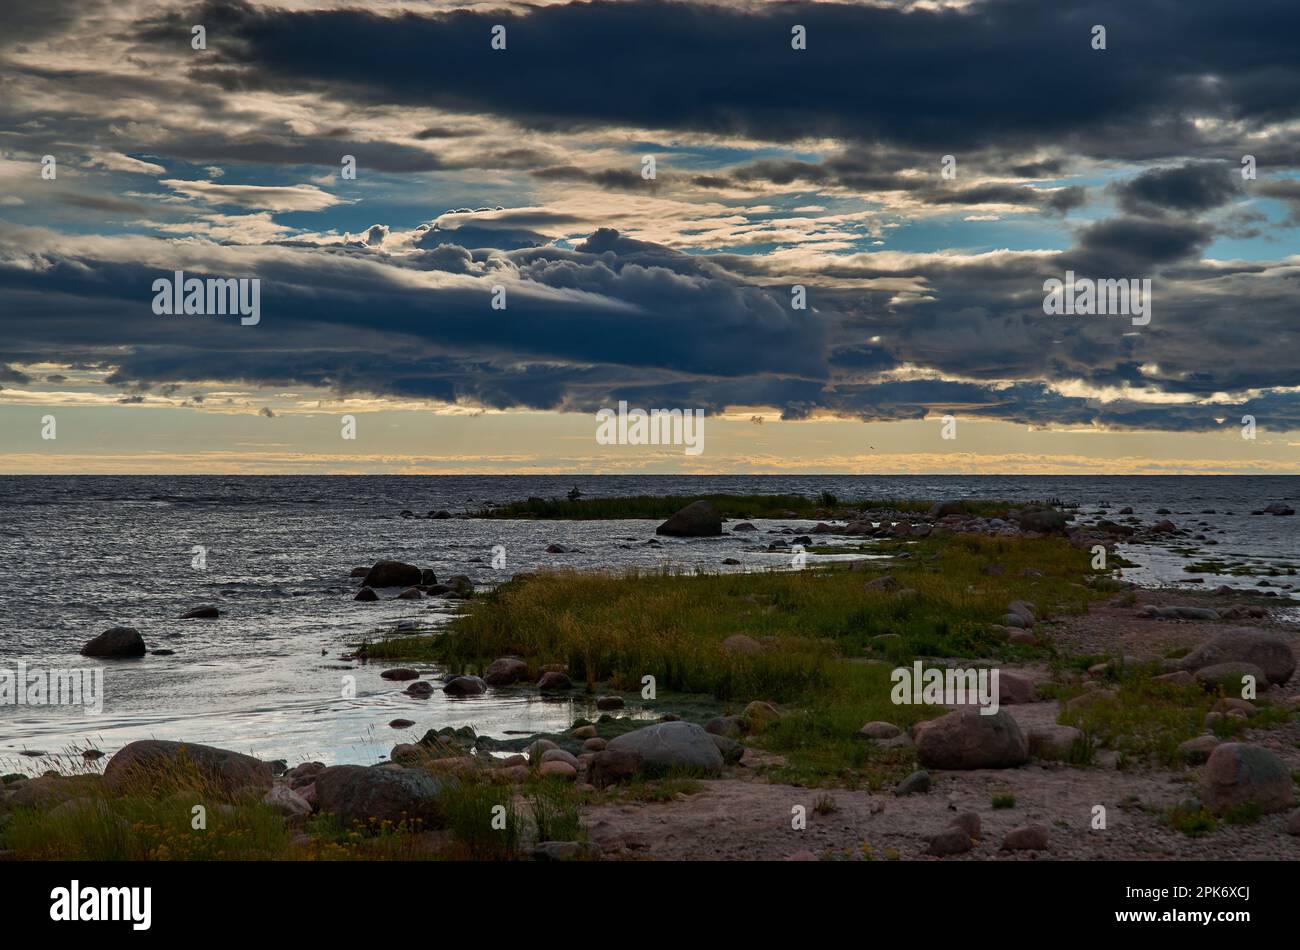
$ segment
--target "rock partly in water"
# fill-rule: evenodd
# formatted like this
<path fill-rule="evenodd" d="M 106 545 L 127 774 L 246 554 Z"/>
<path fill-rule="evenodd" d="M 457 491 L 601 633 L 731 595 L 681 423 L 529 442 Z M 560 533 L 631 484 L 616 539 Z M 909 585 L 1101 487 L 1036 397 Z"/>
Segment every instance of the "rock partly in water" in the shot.
<path fill-rule="evenodd" d="M 81 654 L 86 656 L 108 658 L 132 658 L 144 656 L 146 652 L 144 640 L 136 629 L 127 627 L 114 627 L 105 631 L 88 642 L 81 649 Z"/>
<path fill-rule="evenodd" d="M 698 537 L 703 536 L 718 536 L 722 534 L 722 516 L 711 503 L 703 499 L 687 505 L 657 527 L 656 534 L 670 536 Z"/>
<path fill-rule="evenodd" d="M 372 588 L 409 587 L 421 584 L 423 575 L 421 569 L 413 565 L 393 560 L 383 560 L 372 566 L 363 581 L 363 586 Z"/>
<path fill-rule="evenodd" d="M 559 671 L 548 671 L 542 675 L 536 687 L 542 691 L 560 691 L 572 689 L 573 684 L 567 674 Z"/>
<path fill-rule="evenodd" d="M 521 659 L 510 657 L 503 657 L 492 662 L 484 673 L 483 680 L 490 686 L 505 686 L 512 685 L 527 678 L 528 672 L 527 664 Z"/>
<path fill-rule="evenodd" d="M 443 687 L 444 693 L 450 696 L 465 696 L 483 694 L 486 690 L 486 684 L 482 678 L 475 676 L 455 676 L 448 680 Z"/>
<path fill-rule="evenodd" d="M 217 619 L 220 615 L 219 609 L 214 606 L 206 605 L 194 608 L 182 614 L 179 619 Z"/>

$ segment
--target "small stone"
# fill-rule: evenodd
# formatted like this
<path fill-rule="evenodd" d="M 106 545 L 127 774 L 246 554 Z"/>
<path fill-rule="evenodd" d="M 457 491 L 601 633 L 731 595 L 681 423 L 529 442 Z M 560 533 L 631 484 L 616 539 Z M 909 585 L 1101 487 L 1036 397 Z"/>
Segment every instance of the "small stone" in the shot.
<path fill-rule="evenodd" d="M 552 776 L 569 779 L 576 779 L 577 771 L 576 764 L 572 765 L 567 762 L 554 760 L 543 762 L 538 771 L 541 776 Z"/>
<path fill-rule="evenodd" d="M 928 772 L 923 770 L 918 770 L 907 777 L 895 788 L 895 795 L 902 796 L 927 793 L 931 786 L 931 778 Z"/>
<path fill-rule="evenodd" d="M 972 847 L 971 839 L 962 828 L 951 827 L 934 836 L 930 840 L 927 853 L 934 856 L 946 856 L 970 851 Z"/>
<path fill-rule="evenodd" d="M 1044 825 L 1035 824 L 1016 828 L 1007 833 L 1001 846 L 1001 850 L 1046 850 L 1048 846 L 1049 834 L 1048 828 Z"/>

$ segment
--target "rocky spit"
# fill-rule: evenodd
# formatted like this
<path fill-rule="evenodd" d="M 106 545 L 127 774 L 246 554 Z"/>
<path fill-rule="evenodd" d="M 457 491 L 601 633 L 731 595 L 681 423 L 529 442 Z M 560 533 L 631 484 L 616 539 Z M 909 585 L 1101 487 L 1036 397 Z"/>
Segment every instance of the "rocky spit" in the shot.
<path fill-rule="evenodd" d="M 1260 707 L 1247 700 L 1221 699 L 1205 720 L 1205 733 L 1182 744 L 1178 766 L 1136 765 L 1110 749 L 1082 768 L 1063 764 L 1081 734 L 1057 722 L 1061 704 L 1042 687 L 1061 674 L 1042 661 L 1000 665 L 1000 711 L 989 717 L 959 706 L 909 729 L 885 721 L 865 722 L 858 739 L 882 748 L 914 747 L 919 769 L 895 786 L 867 791 L 812 789 L 767 780 L 769 770 L 783 761 L 746 741 L 784 710 L 757 700 L 737 714 L 692 723 L 672 714 L 647 722 L 634 697 L 598 696 L 598 720 L 577 720 L 563 735 L 494 739 L 466 727 L 429 730 L 416 742 L 395 744 L 387 762 L 363 765 L 267 762 L 230 750 L 163 740 L 133 741 L 108 757 L 101 776 L 4 776 L 0 814 L 25 805 L 85 807 L 87 779 L 113 793 L 148 783 L 183 759 L 230 800 L 260 799 L 299 829 L 315 811 L 362 824 L 417 819 L 434 830 L 444 822 L 439 801 L 448 786 L 471 774 L 502 787 L 504 795 L 534 775 L 553 776 L 594 790 L 667 773 L 688 772 L 701 778 L 701 790 L 654 803 L 598 796 L 582 808 L 585 842 L 547 842 L 534 856 L 540 859 L 744 859 L 895 858 L 925 860 L 1250 858 L 1300 858 L 1300 816 L 1294 783 L 1300 772 L 1300 687 L 1295 676 L 1298 631 L 1261 603 L 1261 592 L 1142 589 L 1114 582 L 1114 597 L 1085 614 L 1042 621 L 1034 604 L 1010 602 L 1001 629 L 1012 642 L 1037 643 L 1047 627 L 1058 654 L 1115 656 L 1074 677 L 1084 693 L 1067 701 L 1073 709 L 1113 690 L 1112 663 L 1157 665 L 1161 679 L 1213 688 L 1251 674 L 1273 707 L 1292 710 L 1290 717 L 1267 716 L 1252 726 Z M 819 522 L 808 536 L 917 537 L 936 532 L 1063 536 L 1079 547 L 1141 541 L 1182 531 L 1167 520 L 1146 525 L 1077 521 L 1058 506 L 1026 506 L 999 519 L 970 516 L 961 503 L 944 503 L 924 515 L 875 511 L 837 523 Z M 500 657 L 479 676 L 440 676 L 395 664 L 383 677 L 408 694 L 469 696 L 524 687 L 557 694 L 576 689 L 565 668 L 532 670 L 521 657 Z M 383 561 L 352 571 L 361 596 L 471 598 L 475 587 L 465 574 L 439 579 L 415 565 Z M 139 631 L 115 626 L 87 643 L 82 653 L 98 657 L 141 657 L 148 649 Z M 1161 819 L 1172 807 L 1224 817 L 1249 809 L 1254 821 L 1221 823 L 1212 835 L 1189 837 Z M 713 535 L 723 524 L 707 503 L 697 503 L 665 522 L 660 534 Z M 1230 742 L 1215 738 L 1214 727 L 1222 717 L 1237 717 L 1243 727 Z M 761 643 L 737 632 L 721 648 L 739 654 L 763 648 Z M 931 664 L 981 663 L 977 658 L 931 658 Z M 796 829 L 789 817 L 802 805 L 807 826 Z M 871 583 L 886 590 L 899 586 L 887 575 Z M 1277 504 L 1261 511 L 1285 517 L 1291 509 Z M 211 608 L 198 607 L 186 616 L 209 617 Z M 408 729 L 416 722 L 399 718 L 389 725 Z M 754 530 L 742 521 L 729 530 Z"/>

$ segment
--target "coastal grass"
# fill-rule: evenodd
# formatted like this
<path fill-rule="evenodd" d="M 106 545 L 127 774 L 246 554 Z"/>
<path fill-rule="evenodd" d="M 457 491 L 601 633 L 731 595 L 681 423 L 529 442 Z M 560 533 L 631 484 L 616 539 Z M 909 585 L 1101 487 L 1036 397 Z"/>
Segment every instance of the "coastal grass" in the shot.
<path fill-rule="evenodd" d="M 116 861 L 127 860 L 270 860 L 289 855 L 292 835 L 279 813 L 259 802 L 234 806 L 181 793 L 158 795 L 107 795 L 95 791 L 52 807 L 14 807 L 0 832 L 0 846 L 19 859 Z M 195 806 L 205 809 L 205 829 L 195 829 Z"/>
<path fill-rule="evenodd" d="M 725 519 L 841 519 L 853 517 L 862 511 L 889 510 L 910 513 L 925 513 L 932 507 L 929 501 L 886 499 L 841 500 L 831 493 L 824 492 L 817 496 L 712 494 L 683 496 L 635 496 L 606 498 L 546 499 L 534 497 L 500 506 L 481 509 L 473 513 L 473 517 L 507 519 L 572 520 L 608 520 L 665 519 L 695 501 L 708 500 Z M 990 517 L 1005 515 L 1011 505 L 1000 501 L 971 500 L 962 503 L 969 514 Z"/>
<path fill-rule="evenodd" d="M 648 572 L 617 575 L 551 571 L 518 578 L 497 588 L 436 636 L 395 639 L 370 645 L 370 657 L 435 659 L 463 671 L 479 671 L 496 657 L 515 654 L 539 665 L 563 664 L 578 681 L 612 684 L 614 688 L 639 688 L 644 676 L 653 675 L 658 689 L 711 694 L 722 700 L 762 698 L 782 703 L 828 684 L 831 669 L 841 657 L 882 657 L 893 661 L 913 656 L 1016 657 L 1032 649 L 1009 645 L 996 629 L 1012 600 L 1030 600 L 1043 615 L 1080 612 L 1101 593 L 1069 583 L 1090 572 L 1089 555 L 1056 538 L 1022 539 L 963 535 L 881 545 L 892 558 L 864 563 L 867 571 L 837 565 L 794 571 L 723 574 Z M 741 633 L 762 644 L 752 653 L 722 648 L 723 640 Z M 868 590 L 865 583 L 886 573 L 895 578 L 898 590 Z M 1003 569 L 997 576 L 983 572 L 993 562 Z"/>
<path fill-rule="evenodd" d="M 890 673 L 895 666 L 922 657 L 1017 659 L 1043 655 L 1044 648 L 1009 644 L 999 626 L 1012 600 L 1032 601 L 1048 627 L 1053 616 L 1081 612 L 1102 593 L 1077 582 L 1091 572 L 1090 555 L 1054 538 L 992 538 L 979 535 L 953 535 L 878 544 L 888 558 L 853 565 L 839 564 L 793 571 L 736 574 L 547 572 L 521 577 L 498 587 L 436 635 L 395 639 L 369 645 L 371 658 L 430 660 L 456 671 L 481 673 L 497 656 L 521 656 L 534 671 L 550 664 L 562 665 L 591 692 L 639 692 L 650 675 L 663 709 L 672 712 L 671 695 L 706 695 L 737 711 L 754 699 L 780 704 L 782 717 L 747 741 L 778 759 L 761 767 L 774 779 L 798 784 L 880 788 L 904 778 L 916 765 L 911 749 L 881 749 L 856 737 L 864 722 L 883 719 L 904 728 L 943 711 L 934 707 L 892 703 Z M 867 589 L 868 581 L 887 574 L 897 581 L 896 590 Z M 723 642 L 739 633 L 750 639 L 741 646 Z"/>
<path fill-rule="evenodd" d="M 1184 685 L 1155 681 L 1159 670 L 1146 666 L 1127 671 L 1117 665 L 1107 669 L 1108 689 L 1090 696 L 1087 702 L 1073 709 L 1067 707 L 1068 700 L 1085 694 L 1080 688 L 1061 691 L 1062 705 L 1057 722 L 1081 729 L 1087 745 L 1113 750 L 1121 763 L 1144 761 L 1170 767 L 1183 763 L 1177 746 L 1206 732 L 1205 718 L 1224 693 L 1207 691 L 1198 684 Z M 1211 726 L 1210 731 L 1220 739 L 1230 739 L 1247 729 L 1263 729 L 1287 723 L 1294 713 L 1286 708 L 1261 699 L 1256 702 L 1258 710 L 1249 720 L 1227 715 Z"/>

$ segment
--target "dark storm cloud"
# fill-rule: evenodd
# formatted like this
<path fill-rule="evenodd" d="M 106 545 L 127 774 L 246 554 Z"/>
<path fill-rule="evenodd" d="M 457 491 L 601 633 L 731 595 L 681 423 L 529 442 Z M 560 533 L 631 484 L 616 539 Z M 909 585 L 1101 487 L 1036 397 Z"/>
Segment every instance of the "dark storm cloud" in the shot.
<path fill-rule="evenodd" d="M 894 290 L 812 285 L 815 313 L 790 311 L 787 285 L 762 286 L 763 261 L 733 256 L 702 259 L 601 228 L 571 250 L 547 244 L 507 250 L 444 243 L 400 257 L 368 245 L 227 247 L 181 245 L 133 237 L 117 261 L 44 246 L 50 235 L 0 229 L 0 309 L 28 316 L 11 327 L 0 360 L 16 364 L 54 358 L 116 369 L 108 383 L 137 394 L 211 378 L 263 386 L 308 385 L 337 391 L 464 402 L 491 407 L 593 411 L 623 397 L 641 404 L 690 406 L 717 412 L 737 405 L 773 405 L 792 420 L 823 410 L 867 420 L 913 419 L 941 411 L 1034 425 L 1057 423 L 1214 430 L 1218 419 L 1252 411 L 1267 428 L 1300 425 L 1300 400 L 1281 392 L 1230 405 L 1215 393 L 1293 385 L 1300 346 L 1290 328 L 1293 294 L 1283 268 L 1210 266 L 1179 254 L 1189 243 L 1171 240 L 1159 257 L 1180 274 L 1163 283 L 1153 324 L 1135 334 L 1123 318 L 1052 318 L 1041 313 L 1042 281 L 1080 257 L 1087 245 L 1054 255 L 1002 253 L 973 261 L 937 255 L 885 266 L 866 254 L 844 262 L 828 277 L 920 281 L 926 297 L 899 303 Z M 175 267 L 193 276 L 235 274 L 262 278 L 262 323 L 255 328 L 212 317 L 157 317 L 150 312 L 151 280 Z M 1064 396 L 1048 384 L 1074 380 L 1110 387 L 1129 385 L 1197 396 L 1201 404 L 1183 405 Z M 916 366 L 954 378 L 890 379 L 879 374 Z M 490 288 L 500 282 L 510 293 L 506 311 L 490 309 Z"/>
<path fill-rule="evenodd" d="M 1240 166 L 1223 163 L 1190 163 L 1180 167 L 1151 169 L 1115 186 L 1121 208 L 1132 213 L 1157 213 L 1168 211 L 1196 214 L 1226 204 L 1242 195 Z"/>
<path fill-rule="evenodd" d="M 1191 258 L 1201 252 L 1214 235 L 1214 229 L 1205 223 L 1188 219 L 1157 219 L 1121 217 L 1099 221 L 1080 231 L 1077 248 L 1066 257 L 1076 268 L 1097 276 L 1129 275 L 1137 272 L 1144 276 L 1150 276 L 1150 268 Z"/>
<path fill-rule="evenodd" d="M 1030 142 L 1048 142 L 1093 156 L 1145 158 L 1207 146 L 1236 146 L 1231 138 L 1195 127 L 1190 116 L 1205 115 L 1241 121 L 1247 129 L 1294 118 L 1300 95 L 1300 66 L 1293 54 L 1293 38 L 1300 33 L 1300 8 L 1288 0 L 1259 0 L 1226 8 L 1199 4 L 1164 4 L 1157 15 L 1126 0 L 1100 0 L 1081 7 L 1030 0 L 992 0 L 956 10 L 903 9 L 864 5 L 775 3 L 748 9 L 647 0 L 597 1 L 509 12 L 480 10 L 392 16 L 358 11 L 297 11 L 215 3 L 198 9 L 216 49 L 245 67 L 241 82 L 273 88 L 328 88 L 333 95 L 365 102 L 433 104 L 447 109 L 502 114 L 541 130 L 624 123 L 780 140 L 822 136 L 954 152 L 991 145 L 1005 151 Z M 170 15 L 143 35 L 172 43 L 177 23 L 198 20 Z M 1099 52 L 1089 46 L 1092 24 L 1106 25 L 1109 48 Z M 808 50 L 792 50 L 789 29 L 796 23 L 808 28 Z M 506 26 L 507 50 L 490 49 L 491 28 Z M 1260 160 L 1293 162 L 1294 148 Z M 575 64 L 584 64 L 588 81 L 574 81 Z"/>

